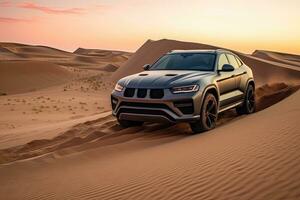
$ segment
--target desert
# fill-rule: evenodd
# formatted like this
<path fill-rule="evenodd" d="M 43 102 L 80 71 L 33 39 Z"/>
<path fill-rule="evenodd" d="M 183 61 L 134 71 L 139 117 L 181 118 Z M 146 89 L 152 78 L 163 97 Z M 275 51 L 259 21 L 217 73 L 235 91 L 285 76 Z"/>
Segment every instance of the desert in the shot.
<path fill-rule="evenodd" d="M 151 63 L 167 52 L 176 49 L 215 49 L 222 48 L 204 44 L 164 39 L 160 40 L 147 40 L 135 53 L 119 51 L 78 48 L 74 53 L 44 46 L 39 46 L 14 43 L 0 43 L 0 184 L 0 199 L 300 199 L 300 147 L 299 143 L 300 95 L 298 90 L 300 86 L 300 55 L 260 50 L 256 50 L 253 54 L 247 54 L 232 50 L 248 65 L 252 68 L 257 85 L 256 92 L 257 112 L 250 115 L 237 116 L 233 110 L 227 111 L 221 115 L 216 129 L 201 134 L 193 135 L 186 124 L 171 125 L 147 123 L 140 127 L 122 128 L 111 114 L 110 94 L 117 80 L 125 76 L 141 71 L 144 64 Z"/>

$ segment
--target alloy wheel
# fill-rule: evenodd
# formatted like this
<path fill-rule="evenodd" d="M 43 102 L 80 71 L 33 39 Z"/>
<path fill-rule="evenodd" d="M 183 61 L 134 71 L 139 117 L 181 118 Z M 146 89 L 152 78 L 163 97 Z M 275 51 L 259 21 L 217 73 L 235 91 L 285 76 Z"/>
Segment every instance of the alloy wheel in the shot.
<path fill-rule="evenodd" d="M 204 114 L 205 120 L 205 122 L 208 128 L 211 128 L 215 126 L 217 119 L 217 105 L 215 101 L 211 100 L 209 100 L 206 107 L 205 112 L 205 116 Z"/>

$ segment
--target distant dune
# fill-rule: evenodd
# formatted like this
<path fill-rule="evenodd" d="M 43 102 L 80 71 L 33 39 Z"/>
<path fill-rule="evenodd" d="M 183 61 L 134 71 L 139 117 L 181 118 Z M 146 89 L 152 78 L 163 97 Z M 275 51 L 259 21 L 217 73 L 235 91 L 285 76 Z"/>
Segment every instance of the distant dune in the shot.
<path fill-rule="evenodd" d="M 72 71 L 75 69 L 84 69 L 93 70 L 97 73 L 101 71 L 110 73 L 116 71 L 120 65 L 127 61 L 131 54 L 127 52 L 109 50 L 87 49 L 79 48 L 73 53 L 45 46 L 20 44 L 16 43 L 8 43 L 2 42 L 0 45 L 0 94 L 13 94 L 27 92 L 65 83 L 71 80 L 75 75 Z M 68 67 L 68 69 L 63 67 Z"/>
<path fill-rule="evenodd" d="M 75 51 L 73 53 L 71 52 L 64 51 L 50 47 L 37 45 L 29 45 L 14 43 L 10 43 L 0 42 L 0 60 L 21 60 L 46 61 L 58 65 L 76 67 L 84 69 L 90 69 L 101 70 L 105 71 L 107 69 L 101 69 L 109 64 L 115 64 L 117 67 L 127 60 L 131 55 L 131 53 L 121 51 L 107 50 L 89 49 L 79 48 Z"/>
<path fill-rule="evenodd" d="M 112 72 L 116 71 L 119 67 L 115 65 L 111 64 L 107 64 L 109 65 L 106 65 L 103 69 L 107 71 Z"/>
<path fill-rule="evenodd" d="M 79 48 L 73 53 L 88 56 L 93 56 L 94 58 L 98 58 L 101 60 L 109 60 L 112 62 L 123 62 L 128 60 L 128 58 L 133 54 L 131 53 L 126 52 L 122 51 L 110 50 L 92 49 L 89 49 Z"/>
<path fill-rule="evenodd" d="M 71 56 L 71 53 L 57 49 L 45 46 L 35 45 L 37 46 L 21 44 L 17 43 L 0 43 L 0 47 L 7 50 L 19 58 L 50 58 L 57 57 L 62 58 L 67 56 Z"/>
<path fill-rule="evenodd" d="M 133 56 L 119 69 L 116 72 L 113 76 L 114 81 L 120 78 L 130 74 L 142 71 L 142 66 L 147 63 L 151 64 L 152 63 L 164 54 L 172 50 L 177 49 L 219 49 L 220 47 L 213 46 L 204 44 L 194 43 L 162 39 L 164 40 L 153 41 L 149 40 L 139 48 Z M 241 57 L 244 62 L 250 66 L 253 70 L 256 81 L 260 84 L 264 84 L 269 82 L 284 81 L 290 80 L 289 82 L 298 81 L 300 78 L 300 68 L 298 72 L 294 70 L 279 64 L 270 63 L 264 60 L 255 58 L 255 57 L 234 51 L 236 53 Z"/>
<path fill-rule="evenodd" d="M 284 53 L 269 51 L 261 50 L 257 50 L 253 52 L 252 55 L 253 56 L 267 60 L 277 62 L 291 65 L 295 65 L 300 67 L 300 56 L 298 55 Z"/>
<path fill-rule="evenodd" d="M 73 76 L 70 71 L 62 67 L 55 64 L 50 63 L 43 61 L 0 61 L 0 92 L 11 94 L 32 91 L 48 87 L 65 83 L 71 80 Z"/>
<path fill-rule="evenodd" d="M 94 49 L 77 48 L 79 49 L 76 49 L 73 53 L 77 54 L 88 55 L 93 55 L 101 56 L 118 55 L 125 55 L 129 56 L 133 53 L 126 52 L 124 51 L 110 50 Z"/>

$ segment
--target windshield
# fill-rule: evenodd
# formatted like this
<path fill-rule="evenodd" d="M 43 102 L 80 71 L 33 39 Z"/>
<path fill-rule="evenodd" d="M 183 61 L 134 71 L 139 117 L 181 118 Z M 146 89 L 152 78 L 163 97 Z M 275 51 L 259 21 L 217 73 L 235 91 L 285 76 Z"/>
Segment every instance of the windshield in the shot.
<path fill-rule="evenodd" d="M 150 70 L 190 70 L 209 71 L 213 71 L 215 62 L 216 55 L 211 53 L 177 53 L 173 54 L 168 54 L 162 57 L 155 63 L 151 66 Z"/>

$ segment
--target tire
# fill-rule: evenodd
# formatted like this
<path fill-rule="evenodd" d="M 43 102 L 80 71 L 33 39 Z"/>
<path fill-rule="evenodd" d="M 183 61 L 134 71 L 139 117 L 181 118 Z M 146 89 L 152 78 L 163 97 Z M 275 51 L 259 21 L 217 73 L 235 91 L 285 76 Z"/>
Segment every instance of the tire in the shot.
<path fill-rule="evenodd" d="M 142 126 L 144 122 L 140 121 L 136 121 L 124 120 L 118 118 L 118 123 L 124 128 L 126 128 L 136 126 Z"/>
<path fill-rule="evenodd" d="M 251 85 L 249 85 L 246 91 L 245 97 L 242 106 L 236 108 L 236 111 L 239 115 L 248 114 L 254 113 L 256 109 L 255 94 L 255 90 L 253 86 Z"/>
<path fill-rule="evenodd" d="M 218 104 L 216 99 L 214 95 L 210 93 L 208 93 L 205 97 L 205 98 L 201 107 L 200 116 L 200 120 L 199 120 L 196 122 L 190 123 L 190 126 L 193 132 L 194 133 L 198 133 L 210 130 L 214 128 L 215 128 L 218 116 Z"/>

